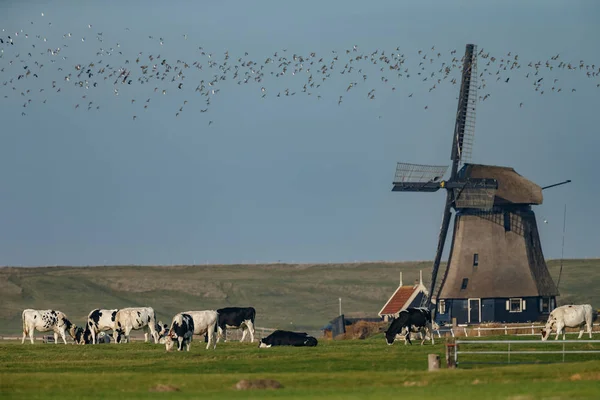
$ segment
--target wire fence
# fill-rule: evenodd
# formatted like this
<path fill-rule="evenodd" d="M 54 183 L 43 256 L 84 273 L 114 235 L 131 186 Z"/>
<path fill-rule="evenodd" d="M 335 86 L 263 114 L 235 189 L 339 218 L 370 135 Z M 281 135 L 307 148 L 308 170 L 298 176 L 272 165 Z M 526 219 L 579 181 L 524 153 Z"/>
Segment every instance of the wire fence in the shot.
<path fill-rule="evenodd" d="M 570 340 L 558 341 L 524 340 L 486 340 L 470 339 L 468 340 L 456 340 L 454 344 L 447 345 L 451 350 L 455 365 L 482 364 L 514 364 L 537 363 L 547 363 L 571 361 L 580 361 L 597 359 L 600 352 L 600 340 Z M 575 354 L 577 357 L 568 357 Z"/>

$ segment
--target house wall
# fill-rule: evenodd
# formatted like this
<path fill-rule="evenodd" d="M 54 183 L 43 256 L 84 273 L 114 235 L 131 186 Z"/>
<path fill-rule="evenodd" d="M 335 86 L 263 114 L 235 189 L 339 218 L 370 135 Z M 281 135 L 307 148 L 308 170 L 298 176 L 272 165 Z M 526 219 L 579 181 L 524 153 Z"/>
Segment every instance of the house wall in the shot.
<path fill-rule="evenodd" d="M 553 307 L 547 312 L 540 312 L 540 301 L 541 297 L 526 297 L 522 298 L 526 306 L 519 312 L 510 312 L 510 310 L 506 310 L 506 303 L 510 298 L 495 298 L 481 299 L 481 318 L 482 322 L 514 323 L 520 323 L 541 321 L 545 321 Z M 464 299 L 445 299 L 446 305 L 446 314 L 436 313 L 435 319 L 437 323 L 452 324 L 452 318 L 456 318 L 458 324 L 468 324 L 468 300 Z M 555 308 L 555 297 L 552 304 Z"/>

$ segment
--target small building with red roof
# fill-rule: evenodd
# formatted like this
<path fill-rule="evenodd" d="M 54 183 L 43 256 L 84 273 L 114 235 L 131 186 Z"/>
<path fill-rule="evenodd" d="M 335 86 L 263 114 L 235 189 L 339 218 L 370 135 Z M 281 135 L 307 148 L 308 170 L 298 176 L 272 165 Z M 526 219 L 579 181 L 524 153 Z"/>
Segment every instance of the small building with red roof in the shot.
<path fill-rule="evenodd" d="M 413 285 L 407 286 L 403 286 L 402 277 L 402 271 L 400 274 L 400 283 L 397 289 L 388 300 L 380 311 L 378 315 L 387 321 L 393 318 L 397 318 L 400 311 L 410 307 L 419 307 L 423 298 L 429 295 L 427 288 L 422 284 L 422 271 L 420 271 L 419 280 Z"/>

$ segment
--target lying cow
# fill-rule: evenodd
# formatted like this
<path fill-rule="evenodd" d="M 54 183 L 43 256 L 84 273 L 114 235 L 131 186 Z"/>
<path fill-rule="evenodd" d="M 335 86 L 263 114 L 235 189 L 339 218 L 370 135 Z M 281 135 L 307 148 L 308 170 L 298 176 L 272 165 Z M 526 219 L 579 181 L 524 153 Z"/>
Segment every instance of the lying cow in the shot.
<path fill-rule="evenodd" d="M 65 314 L 60 311 L 52 310 L 42 310 L 26 309 L 22 312 L 23 330 L 22 344 L 23 344 L 28 334 L 32 345 L 34 342 L 34 332 L 36 329 L 40 332 L 54 331 L 54 343 L 57 344 L 59 334 L 65 344 L 67 344 L 66 337 L 67 331 L 74 340 L 78 330 L 77 326 L 71 323 Z"/>
<path fill-rule="evenodd" d="M 240 341 L 242 343 L 248 332 L 250 333 L 251 342 L 254 343 L 254 335 L 255 331 L 254 326 L 256 310 L 252 307 L 243 308 L 237 307 L 229 307 L 225 308 L 217 309 L 218 317 L 218 329 L 217 344 L 222 336 L 224 341 L 226 341 L 226 329 L 242 329 L 242 337 Z"/>
<path fill-rule="evenodd" d="M 131 330 L 135 330 L 144 329 L 145 342 L 148 342 L 148 333 L 150 333 L 154 340 L 154 343 L 158 343 L 158 334 L 156 331 L 156 317 L 153 308 L 149 307 L 140 307 L 138 308 L 127 308 L 121 309 L 116 313 L 115 320 L 115 326 L 116 328 L 113 333 L 113 340 L 117 343 L 129 342 Z"/>
<path fill-rule="evenodd" d="M 94 309 L 89 313 L 87 321 L 86 330 L 83 335 L 83 340 L 86 344 L 90 342 L 90 338 L 92 344 L 97 344 L 99 333 L 109 330 L 116 331 L 116 315 L 119 310 L 117 309 Z"/>
<path fill-rule="evenodd" d="M 214 350 L 216 346 L 217 341 L 215 337 L 217 325 L 219 317 L 218 311 L 210 310 L 206 310 L 202 311 L 186 311 L 182 314 L 190 315 L 193 319 L 194 325 L 194 334 L 199 335 L 207 335 L 207 344 L 206 349 L 209 349 L 212 345 Z"/>
<path fill-rule="evenodd" d="M 582 305 L 567 305 L 555 308 L 550 314 L 547 322 L 545 326 L 542 330 L 542 340 L 544 341 L 548 339 L 553 329 L 556 329 L 555 341 L 562 332 L 563 335 L 563 340 L 565 340 L 565 327 L 573 328 L 578 327 L 580 328 L 578 339 L 580 339 L 584 332 L 584 325 L 585 325 L 589 334 L 589 338 L 592 339 L 593 310 L 591 305 L 587 304 Z"/>
<path fill-rule="evenodd" d="M 179 313 L 173 318 L 169 333 L 165 338 L 166 351 L 171 351 L 175 342 L 177 342 L 177 350 L 179 351 L 183 350 L 183 346 L 186 345 L 186 351 L 189 351 L 191 346 L 191 341 L 193 340 L 194 328 L 194 321 L 191 315 L 184 313 Z"/>
<path fill-rule="evenodd" d="M 317 346 L 318 342 L 316 338 L 305 333 L 300 333 L 280 330 L 276 330 L 268 336 L 260 340 L 258 348 L 269 348 L 273 346 L 284 346 L 307 347 L 312 347 Z"/>
<path fill-rule="evenodd" d="M 422 337 L 421 346 L 424 342 L 428 334 L 432 344 L 434 344 L 431 313 L 429 309 L 425 308 L 408 308 L 399 312 L 398 318 L 394 319 L 385 333 L 386 341 L 388 345 L 392 345 L 396 339 L 396 335 L 403 333 L 406 329 L 405 342 L 412 344 L 410 337 L 411 331 L 415 330 L 421 333 Z"/>

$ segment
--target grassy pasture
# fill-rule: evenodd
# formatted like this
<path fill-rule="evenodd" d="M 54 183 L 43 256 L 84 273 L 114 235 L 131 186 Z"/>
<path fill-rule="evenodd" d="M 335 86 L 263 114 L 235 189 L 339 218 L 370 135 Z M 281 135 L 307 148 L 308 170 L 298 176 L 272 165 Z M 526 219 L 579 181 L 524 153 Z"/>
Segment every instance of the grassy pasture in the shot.
<path fill-rule="evenodd" d="M 321 341 L 316 348 L 282 348 L 258 349 L 255 344 L 229 342 L 218 346 L 216 350 L 205 350 L 202 342 L 194 341 L 190 353 L 165 353 L 164 346 L 137 342 L 125 345 L 76 346 L 72 345 L 0 343 L 0 399 L 75 399 L 88 398 L 165 399 L 226 398 L 230 399 L 287 398 L 379 399 L 384 398 L 507 399 L 518 400 L 541 399 L 598 399 L 600 392 L 600 356 L 569 355 L 566 363 L 552 364 L 496 366 L 484 365 L 427 373 L 427 354 L 438 353 L 444 360 L 444 345 L 441 340 L 433 346 L 385 345 L 381 334 L 367 340 Z M 285 387 L 275 390 L 238 391 L 232 387 L 241 379 L 264 379 L 278 380 Z M 179 391 L 159 393 L 150 390 L 160 384 L 176 387 Z M 539 361 L 549 361 L 549 356 L 537 356 Z M 494 349 L 505 349 L 506 345 L 490 345 Z"/>
<path fill-rule="evenodd" d="M 426 285 L 431 273 L 431 261 L 415 262 L 381 262 L 338 264 L 205 265 L 187 266 L 132 266 L 0 268 L 0 335 L 19 336 L 21 332 L 21 311 L 26 308 L 44 309 L 52 308 L 64 311 L 75 324 L 82 324 L 90 311 L 95 308 L 116 308 L 140 306 L 152 306 L 163 321 L 168 322 L 176 312 L 191 309 L 213 309 L 228 306 L 254 306 L 257 311 L 257 326 L 272 328 L 317 331 L 338 314 L 338 297 L 342 298 L 343 312 L 348 316 L 375 316 L 398 286 L 399 272 L 403 272 L 404 284 L 410 284 L 417 279 L 421 269 Z M 600 259 L 565 260 L 560 286 L 559 304 L 589 303 L 600 309 L 600 291 L 593 289 L 600 286 Z M 550 260 L 548 266 L 552 277 L 557 281 L 560 261 Z"/>

